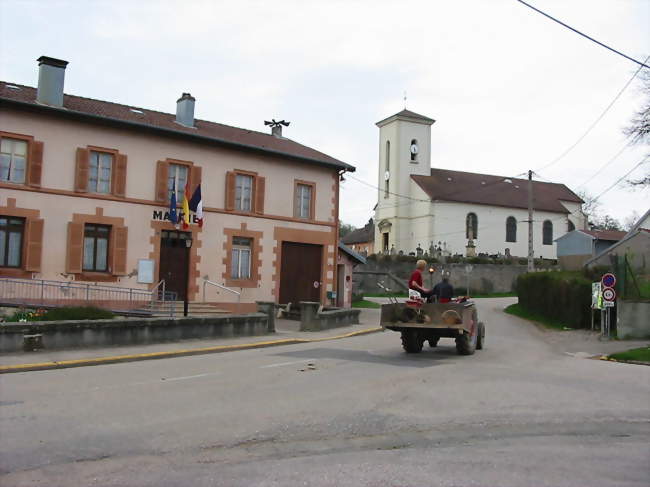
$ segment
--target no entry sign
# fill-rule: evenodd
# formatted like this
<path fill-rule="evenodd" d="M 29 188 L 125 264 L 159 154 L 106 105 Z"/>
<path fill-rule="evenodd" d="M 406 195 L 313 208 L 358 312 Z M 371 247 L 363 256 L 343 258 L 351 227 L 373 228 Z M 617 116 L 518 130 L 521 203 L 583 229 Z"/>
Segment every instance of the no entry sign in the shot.
<path fill-rule="evenodd" d="M 614 301 L 616 298 L 616 294 L 615 290 L 610 287 L 606 287 L 602 292 L 603 300 L 608 301 Z"/>
<path fill-rule="evenodd" d="M 610 273 L 607 273 L 602 276 L 601 281 L 602 284 L 604 288 L 612 288 L 615 286 L 616 282 L 616 278 L 614 274 Z"/>

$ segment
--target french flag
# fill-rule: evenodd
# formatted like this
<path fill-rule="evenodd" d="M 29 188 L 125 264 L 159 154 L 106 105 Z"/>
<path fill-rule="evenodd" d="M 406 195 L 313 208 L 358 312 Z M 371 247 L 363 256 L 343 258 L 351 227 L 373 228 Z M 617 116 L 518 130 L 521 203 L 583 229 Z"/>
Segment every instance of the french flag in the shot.
<path fill-rule="evenodd" d="M 199 221 L 198 225 L 202 228 L 203 222 L 203 212 L 201 190 L 201 185 L 199 184 L 196 188 L 189 202 L 189 209 L 195 212 L 195 214 Z"/>

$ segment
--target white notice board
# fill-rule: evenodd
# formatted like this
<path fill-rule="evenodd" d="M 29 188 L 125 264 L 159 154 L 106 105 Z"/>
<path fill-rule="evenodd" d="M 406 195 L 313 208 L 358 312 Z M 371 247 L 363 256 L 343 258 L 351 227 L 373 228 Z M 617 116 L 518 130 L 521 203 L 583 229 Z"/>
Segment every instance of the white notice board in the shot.
<path fill-rule="evenodd" d="M 154 282 L 154 260 L 148 259 L 138 259 L 138 274 L 137 283 L 143 283 L 150 284 Z"/>

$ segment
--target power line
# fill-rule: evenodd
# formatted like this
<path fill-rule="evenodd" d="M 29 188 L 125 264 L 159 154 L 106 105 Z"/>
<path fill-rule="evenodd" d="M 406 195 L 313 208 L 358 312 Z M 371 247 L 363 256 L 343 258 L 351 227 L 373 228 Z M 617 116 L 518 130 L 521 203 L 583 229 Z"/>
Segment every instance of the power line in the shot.
<path fill-rule="evenodd" d="M 622 176 L 615 182 L 606 189 L 600 193 L 594 198 L 593 197 L 593 201 L 596 201 L 605 194 L 612 189 L 617 185 L 625 178 L 635 170 L 647 161 L 650 156 L 646 156 L 637 164 L 630 170 L 625 174 Z"/>
<path fill-rule="evenodd" d="M 633 141 L 629 139 L 625 144 L 619 151 L 602 166 L 590 177 L 582 183 L 576 187 L 576 190 L 584 186 L 591 181 L 607 167 L 612 163 L 629 147 L 633 145 Z"/>
<path fill-rule="evenodd" d="M 515 0 L 524 5 L 567 28 L 574 32 L 611 51 L 635 63 L 640 65 L 640 67 L 650 68 L 645 62 L 641 62 L 611 47 L 570 26 L 563 22 L 540 10 L 522 0 Z"/>
<path fill-rule="evenodd" d="M 544 166 L 536 170 L 543 170 L 553 165 L 561 160 L 575 148 L 591 131 L 600 121 L 611 108 L 636 77 L 642 68 L 642 66 L 640 66 L 613 99 L 596 119 L 578 139 L 577 141 L 552 161 Z M 644 62 L 647 62 L 650 58 L 650 56 L 647 56 Z"/>

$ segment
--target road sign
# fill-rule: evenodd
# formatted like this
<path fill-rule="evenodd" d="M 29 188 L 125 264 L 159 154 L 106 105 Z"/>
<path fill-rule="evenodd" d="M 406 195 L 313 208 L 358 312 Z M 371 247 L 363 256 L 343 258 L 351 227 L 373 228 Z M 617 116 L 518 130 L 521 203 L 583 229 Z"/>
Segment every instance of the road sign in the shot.
<path fill-rule="evenodd" d="M 616 297 L 616 293 L 615 290 L 610 287 L 605 287 L 602 292 L 603 300 L 607 302 L 609 301 L 610 302 L 615 301 Z"/>
<path fill-rule="evenodd" d="M 592 303 L 591 305 L 592 309 L 602 309 L 602 301 L 601 282 L 596 282 L 592 284 Z"/>
<path fill-rule="evenodd" d="M 602 276 L 601 281 L 603 287 L 608 288 L 612 288 L 615 286 L 616 282 L 616 278 L 614 274 L 610 273 L 607 273 Z"/>
<path fill-rule="evenodd" d="M 610 307 L 614 307 L 615 306 L 615 302 L 613 301 L 603 301 L 603 306 L 606 308 Z"/>

